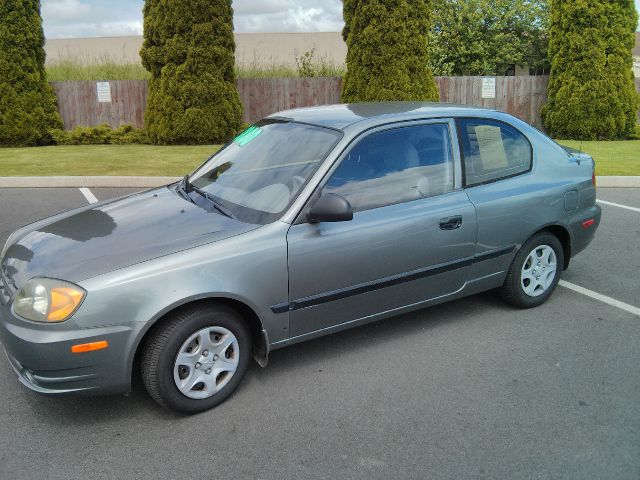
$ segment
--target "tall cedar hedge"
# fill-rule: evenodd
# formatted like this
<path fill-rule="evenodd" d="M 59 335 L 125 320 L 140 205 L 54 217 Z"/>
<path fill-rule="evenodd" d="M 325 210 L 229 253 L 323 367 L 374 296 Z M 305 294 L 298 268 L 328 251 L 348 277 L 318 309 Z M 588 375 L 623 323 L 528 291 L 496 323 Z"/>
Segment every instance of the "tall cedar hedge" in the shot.
<path fill-rule="evenodd" d="M 636 122 L 638 96 L 635 92 L 632 69 L 632 50 L 635 40 L 635 31 L 638 19 L 633 0 L 551 0 L 550 46 L 551 72 L 548 94 L 549 99 L 542 112 L 545 128 L 554 137 L 586 140 L 623 138 L 633 133 Z"/>
<path fill-rule="evenodd" d="M 343 36 L 348 47 L 347 60 L 347 71 L 343 82 L 342 101 L 348 102 L 406 100 L 435 101 L 439 100 L 439 92 L 429 66 L 429 49 L 428 40 L 432 22 L 432 0 L 344 0 L 343 7 L 345 24 Z"/>
<path fill-rule="evenodd" d="M 162 144 L 200 144 L 225 142 L 238 132 L 241 124 L 242 108 L 235 83 L 234 62 L 233 12 L 230 0 L 146 0 L 144 8 L 144 42 L 141 52 L 143 64 L 151 73 L 145 124 L 151 142 Z"/>
<path fill-rule="evenodd" d="M 0 0 L 0 145 L 21 146 L 43 145 L 51 142 L 50 130 L 63 127 L 56 106 L 56 97 L 46 78 L 44 66 L 45 58 L 43 34 L 39 0 Z"/>

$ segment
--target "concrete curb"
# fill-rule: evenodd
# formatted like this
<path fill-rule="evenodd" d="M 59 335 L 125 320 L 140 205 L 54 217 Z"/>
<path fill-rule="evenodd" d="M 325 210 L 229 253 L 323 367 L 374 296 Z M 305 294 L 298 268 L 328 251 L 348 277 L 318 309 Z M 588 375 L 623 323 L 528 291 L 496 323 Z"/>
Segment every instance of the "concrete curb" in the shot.
<path fill-rule="evenodd" d="M 169 184 L 177 181 L 180 177 L 149 177 L 127 176 L 52 176 L 44 177 L 0 177 L 0 188 L 78 188 L 82 187 L 95 188 L 151 188 Z"/>
<path fill-rule="evenodd" d="M 621 188 L 640 188 L 640 176 L 598 176 L 596 180 L 598 187 Z"/>
<path fill-rule="evenodd" d="M 177 181 L 181 177 L 151 177 L 129 176 L 45 176 L 41 177 L 0 177 L 0 188 L 78 188 L 82 187 L 95 188 L 151 188 L 165 185 Z M 640 176 L 598 176 L 596 186 L 606 188 L 640 188 Z"/>

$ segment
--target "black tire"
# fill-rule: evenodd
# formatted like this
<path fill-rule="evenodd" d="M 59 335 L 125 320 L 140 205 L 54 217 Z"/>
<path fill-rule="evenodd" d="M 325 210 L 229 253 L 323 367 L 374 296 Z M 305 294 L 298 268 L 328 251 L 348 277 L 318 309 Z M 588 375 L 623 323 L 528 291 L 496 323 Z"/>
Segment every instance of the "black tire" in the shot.
<path fill-rule="evenodd" d="M 243 320 L 239 314 L 230 308 L 221 305 L 217 306 L 201 306 L 184 310 L 165 321 L 151 332 L 145 342 L 141 357 L 141 377 L 146 389 L 152 398 L 165 408 L 187 413 L 197 413 L 213 408 L 229 397 L 237 387 L 245 374 L 251 354 L 251 338 Z M 230 331 L 237 338 L 239 349 L 239 358 L 236 370 L 222 389 L 208 398 L 200 399 L 189 398 L 178 389 L 173 374 L 175 360 L 180 348 L 189 337 L 200 330 L 209 327 L 221 327 Z"/>
<path fill-rule="evenodd" d="M 513 261 L 503 285 L 500 291 L 502 298 L 508 303 L 519 308 L 532 308 L 540 305 L 547 301 L 555 289 L 560 279 L 564 264 L 564 252 L 561 244 L 558 238 L 552 234 L 547 232 L 543 232 L 535 235 L 523 244 Z M 546 291 L 538 296 L 531 296 L 525 293 L 521 280 L 523 266 L 531 252 L 536 248 L 545 245 L 551 247 L 555 253 L 557 265 L 556 269 L 555 276 Z"/>

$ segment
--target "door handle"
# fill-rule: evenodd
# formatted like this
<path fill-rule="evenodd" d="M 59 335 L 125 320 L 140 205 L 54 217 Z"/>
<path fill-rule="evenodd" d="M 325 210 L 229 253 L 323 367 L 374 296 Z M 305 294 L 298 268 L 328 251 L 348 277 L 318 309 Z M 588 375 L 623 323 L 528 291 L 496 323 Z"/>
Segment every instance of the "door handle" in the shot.
<path fill-rule="evenodd" d="M 445 230 L 454 230 L 460 228 L 462 224 L 462 216 L 454 216 L 440 219 L 440 229 Z"/>

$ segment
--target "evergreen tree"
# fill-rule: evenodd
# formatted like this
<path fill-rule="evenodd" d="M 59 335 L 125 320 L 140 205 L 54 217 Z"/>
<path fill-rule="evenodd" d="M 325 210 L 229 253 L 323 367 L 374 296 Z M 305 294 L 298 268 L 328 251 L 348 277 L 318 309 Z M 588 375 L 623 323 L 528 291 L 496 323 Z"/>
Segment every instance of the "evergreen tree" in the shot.
<path fill-rule="evenodd" d="M 188 144 L 221 143 L 229 139 L 238 132 L 241 124 L 242 108 L 235 83 L 234 62 L 233 12 L 230 0 L 146 0 L 144 8 L 144 42 L 141 53 L 144 66 L 151 74 L 145 122 L 148 136 L 154 143 L 167 144 L 183 143 Z"/>
<path fill-rule="evenodd" d="M 635 127 L 639 96 L 635 92 L 632 69 L 632 52 L 638 19 L 633 0 L 551 0 L 551 15 L 549 53 L 551 60 L 551 72 L 548 92 L 549 99 L 542 112 L 545 128 L 553 137 L 571 139 L 614 139 L 623 138 L 633 133 Z"/>
<path fill-rule="evenodd" d="M 342 101 L 347 102 L 406 100 L 425 101 L 438 101 L 439 93 L 429 66 L 429 46 L 428 41 L 432 18 L 432 0 L 344 0 L 344 16 L 345 24 L 343 35 L 348 48 L 347 59 L 347 71 L 343 82 Z"/>
<path fill-rule="evenodd" d="M 63 127 L 56 106 L 56 99 L 54 91 L 47 82 L 44 66 L 45 59 L 43 31 L 39 0 L 0 0 L 0 145 L 23 146 L 43 145 L 51 142 L 50 130 Z"/>

